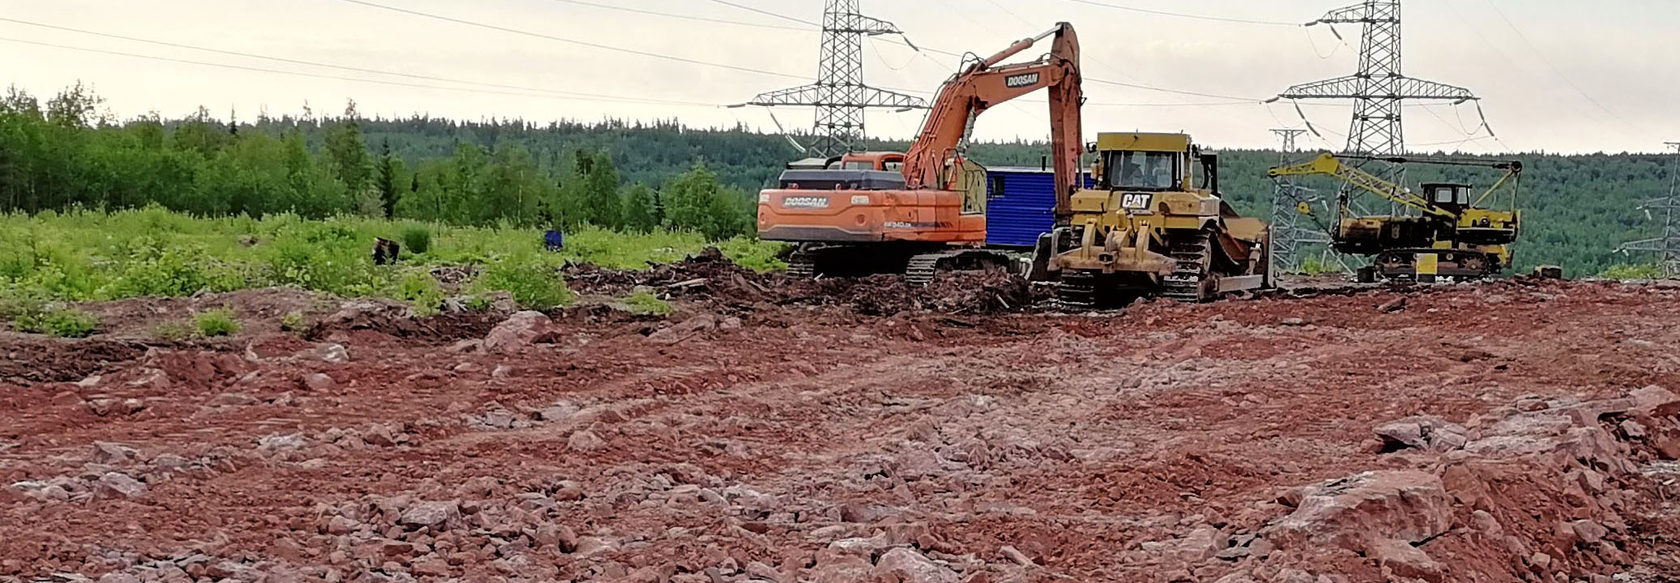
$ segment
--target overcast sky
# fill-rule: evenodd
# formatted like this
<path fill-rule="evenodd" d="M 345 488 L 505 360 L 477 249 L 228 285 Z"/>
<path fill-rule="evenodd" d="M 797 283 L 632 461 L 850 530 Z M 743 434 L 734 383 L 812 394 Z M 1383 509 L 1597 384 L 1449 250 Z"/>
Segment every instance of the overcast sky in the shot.
<path fill-rule="evenodd" d="M 0 20 L 0 64 L 8 82 L 43 96 L 80 80 L 91 85 L 121 119 L 153 111 L 176 117 L 204 105 L 218 116 L 298 113 L 306 103 L 317 112 L 340 113 L 351 98 L 365 115 L 404 116 L 415 113 L 463 119 L 517 117 L 529 120 L 678 119 L 689 126 L 747 126 L 774 131 L 772 116 L 762 108 L 724 109 L 764 91 L 802 84 L 815 78 L 819 33 L 810 27 L 726 3 L 811 21 L 820 21 L 823 0 L 364 0 L 378 4 L 600 45 L 729 65 L 740 69 L 693 64 L 398 13 L 343 0 L 0 0 L 1 18 L 127 37 L 367 70 L 330 69 L 143 43 Z M 1407 108 L 1407 143 L 1421 150 L 1594 152 L 1661 151 L 1664 140 L 1680 140 L 1680 59 L 1674 59 L 1673 35 L 1680 30 L 1680 4 L 1673 0 L 1407 0 L 1405 7 L 1406 74 L 1470 88 L 1479 94 L 1497 140 L 1487 138 L 1473 105 Z M 1084 70 L 1090 78 L 1220 96 L 1211 98 L 1088 82 L 1087 137 L 1106 130 L 1186 131 L 1202 143 L 1222 147 L 1266 147 L 1275 143 L 1269 128 L 1303 126 L 1291 105 L 1257 103 L 1293 84 L 1349 74 L 1355 70 L 1359 27 L 1339 26 L 1345 45 L 1327 28 L 1213 21 L 1127 11 L 1074 0 L 863 0 L 864 12 L 896 23 L 918 46 L 941 51 L 991 53 L 1064 20 L 1074 23 L 1084 44 Z M 1304 23 L 1353 0 L 1094 0 L 1099 3 L 1254 21 Z M 930 93 L 956 68 L 956 58 L 876 39 L 866 42 L 865 76 L 874 85 Z M 1047 138 L 1048 118 L 1041 95 L 989 111 L 976 128 L 981 139 Z M 1319 102 L 1301 108 L 1323 136 L 1304 139 L 1307 148 L 1341 147 L 1349 125 L 1350 105 Z M 875 112 L 868 119 L 871 136 L 909 138 L 921 121 L 921 113 Z M 70 47 L 306 74 L 294 75 L 75 50 Z M 810 111 L 786 108 L 774 115 L 784 126 L 809 126 Z M 588 4 L 751 23 L 755 26 L 637 14 Z"/>

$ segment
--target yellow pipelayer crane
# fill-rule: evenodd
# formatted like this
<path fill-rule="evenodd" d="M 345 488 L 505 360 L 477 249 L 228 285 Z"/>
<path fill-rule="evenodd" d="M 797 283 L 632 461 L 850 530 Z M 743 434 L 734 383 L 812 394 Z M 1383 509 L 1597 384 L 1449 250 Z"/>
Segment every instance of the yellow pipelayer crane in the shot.
<path fill-rule="evenodd" d="M 1318 175 L 1332 176 L 1352 186 L 1420 212 L 1420 216 L 1358 215 L 1350 211 L 1350 199 L 1345 193 L 1338 201 L 1338 222 L 1330 237 L 1337 252 L 1374 257 L 1373 265 L 1360 271 L 1360 281 L 1391 280 L 1431 282 L 1443 279 L 1474 280 L 1497 275 L 1512 265 L 1511 245 L 1518 239 L 1522 215 L 1516 208 L 1523 165 L 1518 161 L 1492 162 L 1420 160 L 1350 156 L 1340 157 L 1327 153 L 1308 163 L 1271 169 L 1267 175 L 1273 178 Z M 1482 167 L 1506 171 L 1494 185 L 1472 200 L 1470 185 L 1451 183 L 1424 184 L 1422 195 L 1344 163 L 1343 158 L 1405 164 Z"/>

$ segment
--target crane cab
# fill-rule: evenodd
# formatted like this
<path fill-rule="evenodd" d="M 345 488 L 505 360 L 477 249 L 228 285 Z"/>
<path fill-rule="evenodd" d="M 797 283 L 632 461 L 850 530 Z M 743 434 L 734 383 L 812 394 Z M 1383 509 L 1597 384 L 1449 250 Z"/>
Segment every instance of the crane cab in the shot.
<path fill-rule="evenodd" d="M 1446 183 L 1423 184 L 1424 195 L 1432 206 L 1457 214 L 1470 207 L 1471 186 L 1466 184 Z"/>

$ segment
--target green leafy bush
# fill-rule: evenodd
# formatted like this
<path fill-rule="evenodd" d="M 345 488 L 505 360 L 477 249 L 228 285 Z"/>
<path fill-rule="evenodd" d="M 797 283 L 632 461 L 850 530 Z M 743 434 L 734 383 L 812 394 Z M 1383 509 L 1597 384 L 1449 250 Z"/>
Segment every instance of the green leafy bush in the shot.
<path fill-rule="evenodd" d="M 432 235 L 430 229 L 417 225 L 411 225 L 404 228 L 401 235 L 401 241 L 405 252 L 417 255 L 422 255 L 429 252 L 432 242 Z"/>
<path fill-rule="evenodd" d="M 304 332 L 307 328 L 307 324 L 304 316 L 302 312 L 294 311 L 288 313 L 283 316 L 280 323 L 280 327 L 282 331 L 295 334 Z"/>
<path fill-rule="evenodd" d="M 661 316 L 670 314 L 674 309 L 669 303 L 661 299 L 655 294 L 649 291 L 642 290 L 634 293 L 624 302 L 629 306 L 632 313 L 643 315 L 652 315 Z"/>
<path fill-rule="evenodd" d="M 194 316 L 193 321 L 194 326 L 199 336 L 208 337 L 230 336 L 239 332 L 242 328 L 236 319 L 233 309 L 225 307 L 198 313 Z"/>
<path fill-rule="evenodd" d="M 547 310 L 566 305 L 574 301 L 574 297 L 562 278 L 551 268 L 538 263 L 524 261 L 504 260 L 489 267 L 476 283 L 481 290 L 507 292 L 522 309 Z"/>
<path fill-rule="evenodd" d="M 43 334 L 58 338 L 84 338 L 92 335 L 97 329 L 100 323 L 96 316 L 77 310 L 66 308 L 51 308 L 37 313 L 21 315 L 13 319 L 14 326 L 21 332 L 35 334 Z"/>
<path fill-rule="evenodd" d="M 446 298 L 440 284 L 429 273 L 419 272 L 411 272 L 404 276 L 399 283 L 397 298 L 411 303 L 416 314 L 422 316 L 429 316 L 439 313 Z"/>

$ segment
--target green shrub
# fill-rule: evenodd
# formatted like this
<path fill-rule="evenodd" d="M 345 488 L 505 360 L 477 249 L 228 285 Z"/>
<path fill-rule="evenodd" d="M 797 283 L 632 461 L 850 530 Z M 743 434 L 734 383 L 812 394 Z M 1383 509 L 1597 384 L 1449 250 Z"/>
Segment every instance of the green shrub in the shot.
<path fill-rule="evenodd" d="M 240 331 L 242 327 L 235 318 L 234 311 L 230 308 L 225 307 L 198 313 L 193 317 L 194 326 L 199 336 L 208 337 L 230 336 Z"/>
<path fill-rule="evenodd" d="M 35 334 L 43 334 L 58 338 L 84 338 L 92 335 L 97 329 L 100 323 L 96 316 L 77 310 L 66 308 L 54 308 L 31 314 L 25 314 L 13 319 L 14 326 L 21 332 Z"/>
<path fill-rule="evenodd" d="M 625 302 L 630 308 L 631 312 L 640 315 L 652 315 L 661 316 L 670 314 L 673 310 L 673 306 L 650 291 L 642 290 L 631 295 Z"/>
<path fill-rule="evenodd" d="M 282 331 L 290 333 L 301 333 L 306 331 L 307 326 L 303 312 L 294 311 L 284 315 L 281 320 L 280 327 Z"/>
<path fill-rule="evenodd" d="M 1610 267 L 1601 274 L 1601 278 L 1626 281 L 1657 279 L 1662 278 L 1664 273 L 1661 265 L 1655 264 L 1634 265 L 1618 264 Z"/>
<path fill-rule="evenodd" d="M 494 303 L 492 299 L 483 295 L 473 295 L 466 298 L 462 305 L 465 310 L 473 312 L 488 312 L 494 307 Z"/>
<path fill-rule="evenodd" d="M 546 310 L 566 305 L 575 300 L 572 293 L 553 268 L 535 262 L 515 260 L 503 260 L 490 266 L 475 284 L 483 291 L 500 291 L 509 293 L 517 304 L 523 309 Z"/>
<path fill-rule="evenodd" d="M 410 225 L 402 230 L 401 239 L 404 251 L 416 255 L 427 254 L 431 247 L 432 239 L 431 231 L 427 227 L 416 225 Z"/>
<path fill-rule="evenodd" d="M 194 333 L 193 327 L 185 322 L 174 321 L 160 323 L 154 326 L 151 331 L 152 335 L 156 338 L 160 340 L 173 342 L 185 340 L 192 337 Z"/>
<path fill-rule="evenodd" d="M 419 272 L 410 272 L 402 278 L 398 286 L 397 299 L 409 302 L 413 307 L 415 313 L 420 316 L 429 316 L 438 314 L 446 298 L 440 284 L 429 273 Z"/>
<path fill-rule="evenodd" d="M 787 266 L 779 257 L 786 248 L 785 244 L 738 238 L 721 242 L 717 246 L 722 253 L 737 265 L 760 273 L 786 270 Z"/>

